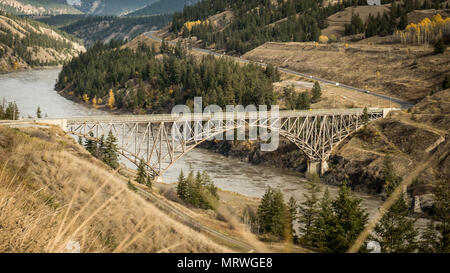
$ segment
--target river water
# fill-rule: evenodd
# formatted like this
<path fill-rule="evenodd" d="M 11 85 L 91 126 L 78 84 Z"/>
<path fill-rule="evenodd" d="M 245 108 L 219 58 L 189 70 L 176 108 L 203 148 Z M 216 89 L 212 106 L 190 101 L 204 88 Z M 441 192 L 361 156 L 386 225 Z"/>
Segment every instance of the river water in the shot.
<path fill-rule="evenodd" d="M 286 200 L 291 196 L 302 202 L 306 184 L 304 178 L 297 174 L 261 166 L 256 166 L 201 149 L 194 149 L 182 158 L 164 174 L 163 179 L 167 182 L 175 182 L 181 170 L 187 173 L 191 167 L 195 171 L 207 171 L 217 186 L 222 189 L 235 192 L 252 197 L 261 197 L 264 193 L 267 186 L 281 189 L 285 195 Z M 54 91 L 54 86 L 60 69 L 51 69 L 49 70 L 37 70 L 0 75 L 0 99 L 4 98 L 8 101 L 16 101 L 19 108 L 21 117 L 36 116 L 37 107 L 40 106 L 43 116 L 47 115 L 50 118 L 58 118 L 78 116 L 101 115 L 109 115 L 106 112 L 86 107 L 64 98 Z M 381 200 L 369 195 L 358 193 L 353 194 L 363 200 L 362 204 L 370 214 L 374 213 L 381 204 Z M 323 188 L 327 187 L 333 197 L 337 193 L 338 187 L 323 185 Z"/>

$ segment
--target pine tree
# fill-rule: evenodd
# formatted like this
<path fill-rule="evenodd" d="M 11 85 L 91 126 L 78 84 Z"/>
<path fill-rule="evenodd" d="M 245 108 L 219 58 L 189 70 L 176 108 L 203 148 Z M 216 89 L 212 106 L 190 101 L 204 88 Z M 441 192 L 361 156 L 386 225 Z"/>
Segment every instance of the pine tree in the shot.
<path fill-rule="evenodd" d="M 86 138 L 84 147 L 90 154 L 95 156 L 97 153 L 97 145 L 95 141 L 91 138 L 94 138 L 94 135 L 92 131 L 88 132 L 89 138 Z"/>
<path fill-rule="evenodd" d="M 36 117 L 39 118 L 37 119 L 42 118 L 41 110 L 39 106 L 38 106 L 36 114 Z"/>
<path fill-rule="evenodd" d="M 316 81 L 314 84 L 314 85 L 311 92 L 311 102 L 314 103 L 318 102 L 320 100 L 321 96 L 321 89 L 320 84 Z"/>
<path fill-rule="evenodd" d="M 375 239 L 380 243 L 382 252 L 397 253 L 412 253 L 417 247 L 416 239 L 418 232 L 415 228 L 415 220 L 408 217 L 410 213 L 410 208 L 406 200 L 406 196 L 402 193 L 397 201 L 393 204 L 389 210 L 375 227 Z M 396 174 L 390 157 L 385 157 L 382 172 L 385 190 L 388 195 L 392 194 L 401 182 L 401 177 L 397 176 Z"/>
<path fill-rule="evenodd" d="M 135 179 L 136 182 L 140 184 L 145 184 L 147 181 L 147 176 L 146 165 L 144 159 L 140 159 L 140 163 L 139 163 L 137 171 L 137 175 Z"/>
<path fill-rule="evenodd" d="M 294 229 L 294 223 L 298 218 L 298 207 L 297 200 L 296 200 L 291 196 L 287 205 L 287 216 L 288 232 L 289 233 L 285 235 L 290 235 L 294 240 L 294 242 L 297 241 L 298 237 Z"/>
<path fill-rule="evenodd" d="M 333 249 L 333 252 L 346 252 L 359 235 L 363 230 L 368 220 L 368 215 L 365 210 L 361 208 L 361 199 L 351 197 L 349 187 L 347 187 L 345 181 L 339 190 L 337 198 L 332 203 L 333 211 L 337 221 L 335 228 L 335 232 L 336 238 L 333 244 L 330 245 L 330 249 Z"/>
<path fill-rule="evenodd" d="M 103 162 L 104 162 L 108 165 L 114 169 L 117 169 L 119 166 L 119 160 L 117 144 L 116 145 L 117 140 L 113 134 L 112 131 L 109 131 L 108 135 L 105 142 L 105 151 L 103 157 Z"/>
<path fill-rule="evenodd" d="M 362 121 L 365 126 L 369 121 L 369 119 L 368 110 L 366 106 L 363 111 L 362 117 Z"/>
<path fill-rule="evenodd" d="M 264 195 L 258 208 L 257 216 L 259 224 L 259 229 L 261 233 L 269 233 L 280 237 L 284 237 L 285 233 L 286 206 L 283 201 L 283 195 L 279 189 L 273 189 L 270 187 L 268 187 Z"/>
<path fill-rule="evenodd" d="M 301 238 L 302 242 L 309 245 L 312 243 L 312 238 L 314 226 L 314 222 L 316 218 L 318 213 L 319 197 L 318 195 L 320 192 L 319 178 L 317 174 L 313 174 L 308 180 L 307 191 L 304 195 L 305 200 L 299 206 L 299 233 L 302 237 Z"/>
<path fill-rule="evenodd" d="M 438 181 L 434 191 L 433 189 L 435 205 L 433 206 L 435 211 L 432 222 L 428 224 L 426 232 L 421 236 L 421 251 L 432 253 L 450 253 L 450 184 L 444 179 Z"/>
<path fill-rule="evenodd" d="M 326 188 L 323 196 L 320 201 L 318 213 L 316 218 L 314 219 L 312 233 L 312 245 L 318 248 L 324 252 L 332 252 L 332 251 L 329 245 L 334 239 L 334 234 L 333 229 L 336 224 L 336 219 L 333 213 L 332 202 L 328 188 Z"/>
<path fill-rule="evenodd" d="M 299 94 L 296 103 L 296 109 L 305 110 L 310 108 L 310 100 L 308 92 L 303 92 Z"/>
<path fill-rule="evenodd" d="M 386 193 L 389 194 L 393 192 L 400 183 L 401 181 L 401 177 L 397 176 L 394 169 L 393 165 L 392 160 L 388 155 L 384 159 L 383 163 L 383 167 L 381 172 L 382 176 L 383 185 Z"/>
<path fill-rule="evenodd" d="M 179 199 L 185 200 L 187 197 L 187 189 L 186 180 L 184 176 L 183 170 L 182 169 L 178 178 L 177 191 L 177 195 L 181 198 Z"/>
<path fill-rule="evenodd" d="M 445 43 L 445 42 L 442 37 L 438 39 L 434 45 L 434 53 L 437 54 L 441 54 L 445 52 L 447 48 L 447 47 Z"/>
<path fill-rule="evenodd" d="M 339 190 L 338 196 L 331 202 L 328 191 L 326 191 L 321 201 L 319 213 L 314 225 L 313 241 L 313 245 L 317 247 L 324 252 L 333 252 L 342 253 L 346 252 L 351 245 L 362 231 L 368 220 L 368 214 L 361 207 L 361 200 L 350 196 L 350 190 L 344 182 Z"/>

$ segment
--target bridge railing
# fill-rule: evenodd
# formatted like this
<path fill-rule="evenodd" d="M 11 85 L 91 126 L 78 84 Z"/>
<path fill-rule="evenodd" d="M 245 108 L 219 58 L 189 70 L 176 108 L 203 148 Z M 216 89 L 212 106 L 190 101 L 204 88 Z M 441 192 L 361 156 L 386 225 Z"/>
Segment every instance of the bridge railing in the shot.
<path fill-rule="evenodd" d="M 300 110 L 285 110 L 277 112 L 266 111 L 250 112 L 241 112 L 209 113 L 172 114 L 139 115 L 114 115 L 96 116 L 80 117 L 66 118 L 68 124 L 84 123 L 88 122 L 164 122 L 187 121 L 205 121 L 213 119 L 221 119 L 225 120 L 236 119 L 262 118 L 271 117 L 275 117 L 274 114 L 280 118 L 299 117 L 331 115 L 348 115 L 363 114 L 363 108 L 354 108 L 352 109 L 322 109 Z M 378 108 L 368 108 L 368 114 L 384 114 L 386 109 Z"/>

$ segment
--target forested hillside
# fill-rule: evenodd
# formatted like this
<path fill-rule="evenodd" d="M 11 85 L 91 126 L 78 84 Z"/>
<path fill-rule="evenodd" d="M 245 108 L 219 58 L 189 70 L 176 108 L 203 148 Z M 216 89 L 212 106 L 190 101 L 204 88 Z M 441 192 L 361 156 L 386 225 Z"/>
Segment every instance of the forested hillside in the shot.
<path fill-rule="evenodd" d="M 130 40 L 142 33 L 148 31 L 162 28 L 169 24 L 172 18 L 172 15 L 153 15 L 155 16 L 135 17 L 98 16 L 88 16 L 76 19 L 72 16 L 61 16 L 60 20 L 53 20 L 54 23 L 65 23 L 64 17 L 67 17 L 66 23 L 68 20 L 69 24 L 62 25 L 61 29 L 66 32 L 71 34 L 83 40 L 87 46 L 92 46 L 97 41 L 108 42 L 113 39 L 120 40 Z M 73 20 L 71 24 L 69 20 Z"/>
<path fill-rule="evenodd" d="M 15 14 L 26 15 L 47 15 L 70 14 L 81 14 L 81 12 L 75 8 L 67 4 L 67 0 L 0 0 L 0 9 L 9 13 Z"/>
<path fill-rule="evenodd" d="M 68 60 L 85 50 L 81 42 L 66 33 L 39 22 L 6 14 L 0 11 L 0 71 L 8 71 L 37 66 L 62 64 L 63 62 Z"/>
<path fill-rule="evenodd" d="M 318 41 L 322 31 L 329 26 L 328 17 L 349 7 L 354 7 L 367 4 L 366 0 L 346 0 L 332 4 L 322 5 L 323 1 L 311 0 L 300 1 L 296 0 L 283 1 L 259 0 L 248 1 L 230 0 L 206 0 L 185 8 L 182 12 L 174 14 L 171 30 L 176 36 L 180 36 L 184 38 L 195 37 L 203 42 L 203 47 L 210 47 L 240 54 L 247 52 L 269 41 L 286 42 L 297 42 Z M 407 0 L 396 3 L 390 0 L 384 0 L 383 4 L 389 4 L 389 12 L 376 15 L 370 15 L 367 22 L 362 21 L 358 13 L 353 14 L 351 20 L 345 29 L 345 35 L 350 35 L 363 33 L 368 37 L 376 35 L 384 36 L 393 34 L 397 30 L 403 30 L 408 25 L 407 13 L 419 9 L 444 8 L 444 0 L 429 0 L 421 1 Z M 233 15 L 231 20 L 218 23 L 218 20 L 213 20 L 230 11 Z M 332 41 L 328 36 L 321 41 Z"/>
<path fill-rule="evenodd" d="M 99 99 L 104 102 L 109 101 L 110 107 L 138 112 L 169 112 L 174 105 L 179 104 L 192 105 L 194 96 L 203 96 L 203 105 L 216 104 L 223 106 L 230 104 L 255 105 L 271 105 L 276 99 L 273 89 L 272 82 L 277 81 L 279 77 L 278 72 L 271 67 L 265 70 L 255 65 L 241 66 L 237 63 L 226 58 L 218 59 L 210 56 L 197 59 L 186 54 L 180 44 L 174 48 L 164 43 L 161 47 L 162 56 L 156 57 L 156 50 L 143 44 L 134 52 L 127 48 L 122 48 L 120 43 L 114 42 L 107 45 L 97 43 L 89 50 L 65 65 L 60 73 L 56 88 L 83 99 L 86 103 L 98 104 Z"/>
<path fill-rule="evenodd" d="M 185 5 L 192 5 L 200 1 L 198 0 L 158 0 L 158 1 L 145 7 L 134 12 L 129 14 L 131 16 L 144 16 L 158 14 L 162 14 L 173 13 L 178 11 L 182 11 Z"/>

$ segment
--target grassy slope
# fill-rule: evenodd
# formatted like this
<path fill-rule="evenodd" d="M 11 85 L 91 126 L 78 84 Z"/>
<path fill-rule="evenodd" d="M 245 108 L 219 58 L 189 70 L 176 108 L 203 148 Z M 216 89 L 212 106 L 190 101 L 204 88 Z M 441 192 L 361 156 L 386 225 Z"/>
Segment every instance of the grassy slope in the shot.
<path fill-rule="evenodd" d="M 126 183 L 113 174 L 105 165 L 93 158 L 70 138 L 57 128 L 42 129 L 30 128 L 20 130 L 0 127 L 0 212 L 0 222 L 2 226 L 0 230 L 0 252 L 62 252 L 70 239 L 81 243 L 81 252 L 109 252 L 113 251 L 130 252 L 220 252 L 225 250 L 202 235 L 173 220 L 127 188 Z"/>
<path fill-rule="evenodd" d="M 344 83 L 353 86 L 362 88 L 366 87 L 371 90 L 414 102 L 419 101 L 428 95 L 432 89 L 439 89 L 449 68 L 450 54 L 449 50 L 445 54 L 433 55 L 433 48 L 414 46 L 406 47 L 398 44 L 390 45 L 351 44 L 347 45 L 340 43 L 315 45 L 311 43 L 267 43 L 245 54 L 244 58 L 251 60 L 269 63 L 301 72 Z"/>

